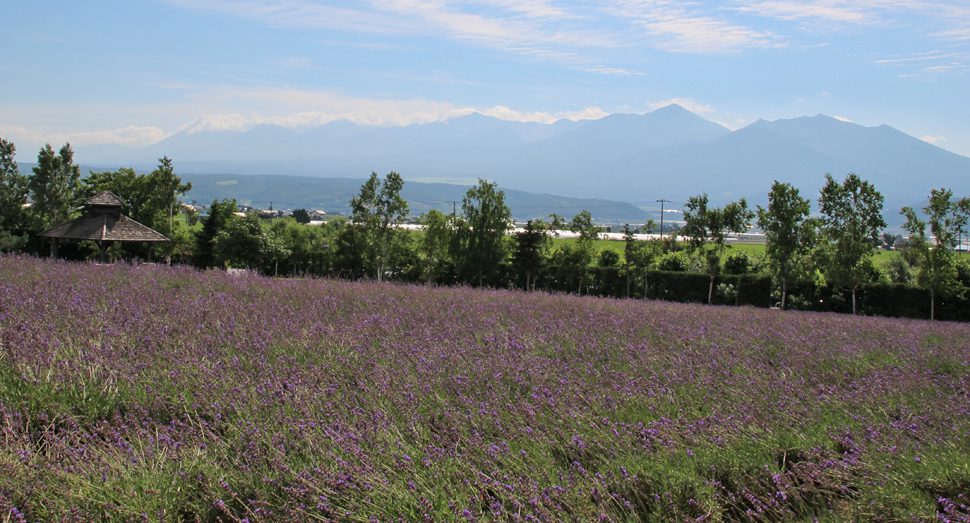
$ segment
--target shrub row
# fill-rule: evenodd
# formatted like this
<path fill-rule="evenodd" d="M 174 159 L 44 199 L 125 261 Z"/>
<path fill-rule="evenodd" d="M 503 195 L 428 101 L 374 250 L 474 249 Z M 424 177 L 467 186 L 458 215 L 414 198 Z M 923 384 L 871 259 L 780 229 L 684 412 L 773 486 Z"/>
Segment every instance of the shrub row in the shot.
<path fill-rule="evenodd" d="M 687 303 L 706 303 L 710 284 L 710 277 L 705 274 L 685 272 L 650 271 L 645 274 L 631 271 L 628 290 L 627 271 L 621 267 L 589 267 L 584 274 L 556 266 L 548 266 L 533 279 L 535 290 L 618 298 L 650 299 Z M 927 319 L 930 315 L 930 297 L 928 291 L 910 284 L 881 284 L 865 286 L 857 291 L 858 310 L 865 315 Z M 762 308 L 777 306 L 780 301 L 780 290 L 769 275 L 722 275 L 715 279 L 712 303 L 719 305 L 752 306 Z M 825 312 L 852 313 L 851 291 L 805 283 L 789 285 L 788 308 Z M 970 299 L 964 296 L 936 297 L 935 309 L 936 318 L 940 320 L 970 322 Z M 505 264 L 487 284 L 499 288 L 525 288 L 526 278 L 511 264 Z M 457 280 L 452 273 L 435 280 L 440 284 L 457 284 Z"/>

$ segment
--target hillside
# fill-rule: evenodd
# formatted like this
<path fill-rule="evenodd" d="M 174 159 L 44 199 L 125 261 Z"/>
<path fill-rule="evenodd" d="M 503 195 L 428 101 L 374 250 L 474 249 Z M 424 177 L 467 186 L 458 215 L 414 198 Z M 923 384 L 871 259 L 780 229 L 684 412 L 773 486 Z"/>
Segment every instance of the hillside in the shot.
<path fill-rule="evenodd" d="M 141 518 L 163 521 L 707 521 L 827 521 L 967 521 L 970 478 L 969 326 L 964 324 L 487 290 L 318 279 L 276 279 L 163 266 L 58 263 L 26 256 L 2 256 L 0 260 L 4 365 L 0 367 L 0 405 L 3 409 L 0 498 L 16 521 L 124 521 Z"/>
<path fill-rule="evenodd" d="M 183 199 L 207 204 L 215 199 L 234 198 L 239 202 L 265 208 L 294 208 L 320 209 L 330 213 L 347 213 L 350 200 L 360 189 L 363 179 L 341 178 L 316 178 L 292 176 L 246 175 L 214 175 L 184 174 L 182 180 L 192 182 L 194 188 Z M 499 187 L 506 192 L 506 202 L 516 219 L 525 220 L 540 218 L 546 219 L 552 213 L 570 217 L 584 210 L 590 211 L 598 221 L 607 221 L 641 223 L 650 218 L 651 214 L 629 203 L 588 198 L 574 198 L 545 194 L 538 194 Z M 407 181 L 401 195 L 408 201 L 411 213 L 415 216 L 434 208 L 449 214 L 453 209 L 451 202 L 457 202 L 457 211 L 461 211 L 461 201 L 469 186 L 444 183 L 425 183 Z"/>

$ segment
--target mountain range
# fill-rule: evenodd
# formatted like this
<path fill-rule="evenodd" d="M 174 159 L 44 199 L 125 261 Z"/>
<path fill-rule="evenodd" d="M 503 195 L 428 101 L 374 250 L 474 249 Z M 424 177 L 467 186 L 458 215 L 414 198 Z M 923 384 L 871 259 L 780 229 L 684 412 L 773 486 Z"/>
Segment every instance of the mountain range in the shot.
<path fill-rule="evenodd" d="M 873 183 L 886 199 L 886 219 L 891 219 L 902 205 L 921 205 L 932 188 L 952 188 L 957 196 L 970 195 L 970 159 L 947 151 L 885 125 L 868 127 L 822 115 L 772 121 L 761 120 L 734 131 L 705 119 L 675 104 L 644 114 L 613 114 L 597 120 L 560 120 L 550 124 L 505 121 L 476 113 L 440 122 L 399 127 L 372 127 L 339 120 L 302 132 L 274 125 L 259 125 L 247 131 L 197 132 L 183 131 L 153 145 L 136 149 L 113 146 L 78 147 L 77 157 L 89 164 L 152 166 L 161 155 L 172 158 L 182 173 L 268 174 L 357 179 L 395 170 L 411 181 L 450 181 L 469 184 L 479 177 L 497 182 L 502 189 L 629 202 L 649 208 L 660 198 L 682 203 L 688 197 L 705 191 L 716 204 L 743 197 L 753 204 L 763 204 L 773 179 L 794 184 L 807 197 L 816 199 L 827 172 L 839 180 L 852 171 Z"/>

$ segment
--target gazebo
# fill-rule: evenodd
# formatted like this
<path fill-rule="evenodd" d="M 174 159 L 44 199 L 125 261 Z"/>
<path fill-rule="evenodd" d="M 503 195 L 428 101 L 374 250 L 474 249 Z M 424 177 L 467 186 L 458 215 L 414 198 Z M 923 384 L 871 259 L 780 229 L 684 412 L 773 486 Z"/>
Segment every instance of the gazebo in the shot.
<path fill-rule="evenodd" d="M 120 210 L 124 203 L 119 197 L 107 190 L 85 201 L 87 209 L 83 216 L 54 227 L 39 234 L 40 237 L 52 238 L 51 256 L 56 259 L 58 248 L 58 239 L 91 240 L 99 242 L 100 248 L 100 262 L 105 263 L 107 247 L 114 241 L 127 242 L 169 242 L 168 238 L 154 230 L 128 217 L 121 214 Z"/>

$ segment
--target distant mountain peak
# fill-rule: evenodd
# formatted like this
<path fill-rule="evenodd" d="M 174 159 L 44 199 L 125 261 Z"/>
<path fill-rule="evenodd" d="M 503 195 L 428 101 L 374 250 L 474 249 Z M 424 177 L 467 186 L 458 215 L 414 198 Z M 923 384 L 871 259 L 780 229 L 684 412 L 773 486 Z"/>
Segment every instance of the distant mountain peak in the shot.
<path fill-rule="evenodd" d="M 673 103 L 656 109 L 650 112 L 653 113 L 686 113 L 695 114 L 677 103 Z"/>

